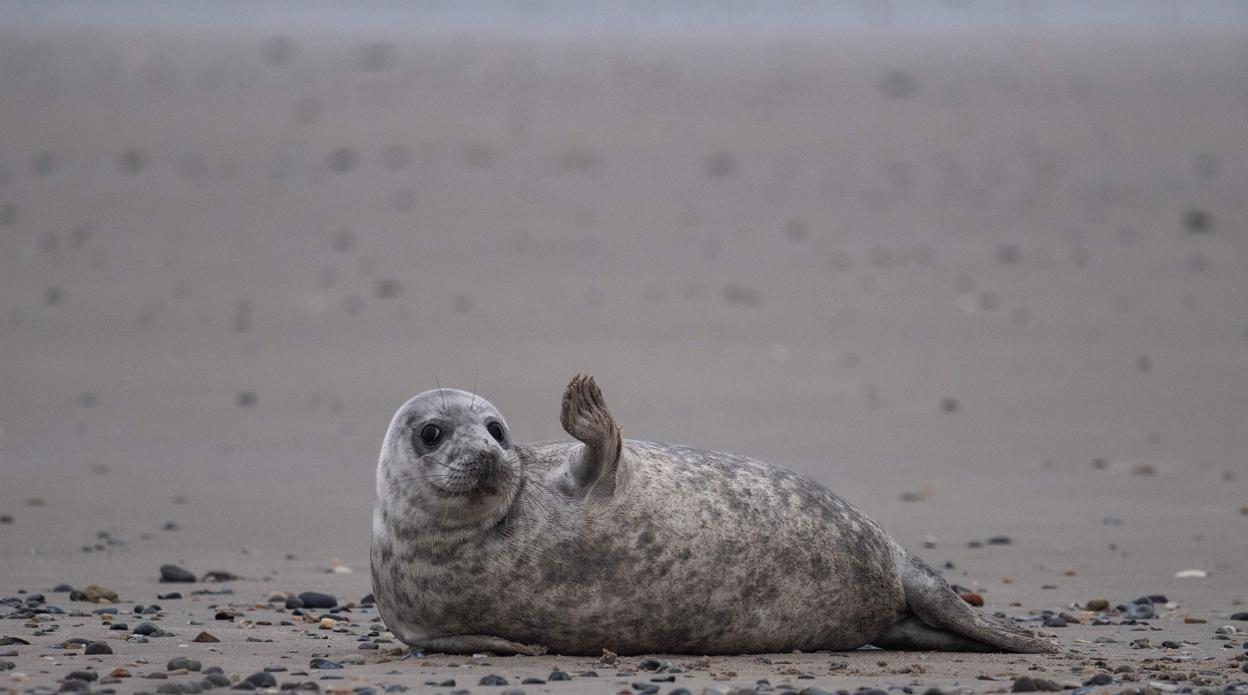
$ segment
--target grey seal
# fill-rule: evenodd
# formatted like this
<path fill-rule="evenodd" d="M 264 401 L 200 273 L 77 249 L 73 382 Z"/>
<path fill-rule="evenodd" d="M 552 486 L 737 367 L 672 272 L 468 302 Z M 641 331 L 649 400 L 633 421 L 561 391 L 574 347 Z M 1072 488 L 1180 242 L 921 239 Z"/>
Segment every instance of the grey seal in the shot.
<path fill-rule="evenodd" d="M 794 472 L 742 456 L 678 445 L 624 440 L 592 376 L 577 375 L 565 389 L 560 424 L 576 441 L 518 444 L 495 406 L 468 392 L 441 388 L 414 396 L 397 411 L 386 434 L 378 461 L 371 555 L 373 587 L 381 618 L 398 639 L 416 649 L 449 653 L 542 654 L 548 650 L 566 655 L 665 653 L 723 654 L 854 649 L 868 644 L 883 648 L 962 651 L 1053 652 L 1057 647 L 1004 619 L 974 611 L 931 567 L 899 545 L 874 522 L 821 485 Z"/>

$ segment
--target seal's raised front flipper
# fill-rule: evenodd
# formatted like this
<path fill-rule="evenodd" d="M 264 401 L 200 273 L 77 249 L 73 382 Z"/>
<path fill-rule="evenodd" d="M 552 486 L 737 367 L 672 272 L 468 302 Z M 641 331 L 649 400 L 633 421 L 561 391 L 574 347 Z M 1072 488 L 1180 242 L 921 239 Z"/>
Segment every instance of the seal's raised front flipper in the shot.
<path fill-rule="evenodd" d="M 900 549 L 897 561 L 909 610 L 913 613 L 888 629 L 871 644 L 885 648 L 956 651 L 992 651 L 1026 653 L 1052 653 L 1059 650 L 1056 646 L 1015 625 L 1009 620 L 979 613 L 957 595 L 943 578 L 924 562 Z"/>
<path fill-rule="evenodd" d="M 610 494 L 614 491 L 616 474 L 622 448 L 622 434 L 606 406 L 600 390 L 591 375 L 579 374 L 566 386 L 561 407 L 561 423 L 566 432 L 586 445 L 579 459 L 571 463 L 568 470 L 568 482 L 573 489 L 580 491 L 592 490 L 597 494 Z"/>

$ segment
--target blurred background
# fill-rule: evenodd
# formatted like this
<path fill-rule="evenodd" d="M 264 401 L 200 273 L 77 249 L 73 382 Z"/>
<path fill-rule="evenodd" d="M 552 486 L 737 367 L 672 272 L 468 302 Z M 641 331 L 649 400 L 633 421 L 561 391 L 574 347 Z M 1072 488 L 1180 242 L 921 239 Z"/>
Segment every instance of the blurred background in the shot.
<path fill-rule="evenodd" d="M 1248 556 L 1243 513 L 1248 457 L 1248 10 L 1246 2 L 583 3 L 549 0 L 533 3 L 0 2 L 0 508 L 22 532 L 3 539 L 5 550 L 77 562 L 98 529 L 148 529 L 174 518 L 197 548 L 317 551 L 365 568 L 376 455 L 392 412 L 410 396 L 439 384 L 480 391 L 504 412 L 518 440 L 561 438 L 557 415 L 563 384 L 579 370 L 595 374 L 626 436 L 736 451 L 800 470 L 831 486 L 912 546 L 931 534 L 960 543 L 997 531 L 1056 553 L 1127 548 L 1114 576 L 1164 542 L 1181 565 Z"/>

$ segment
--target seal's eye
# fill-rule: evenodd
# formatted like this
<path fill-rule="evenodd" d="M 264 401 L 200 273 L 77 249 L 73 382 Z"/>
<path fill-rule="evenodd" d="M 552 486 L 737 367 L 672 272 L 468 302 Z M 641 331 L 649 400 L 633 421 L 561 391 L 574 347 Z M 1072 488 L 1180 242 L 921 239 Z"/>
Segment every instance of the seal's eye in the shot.
<path fill-rule="evenodd" d="M 493 421 L 488 423 L 486 428 L 489 433 L 500 444 L 504 442 L 505 432 L 501 424 L 497 421 Z"/>
<path fill-rule="evenodd" d="M 441 428 L 433 424 L 426 424 L 422 429 L 420 433 L 420 438 L 423 444 L 428 447 L 436 446 L 441 440 L 443 435 Z"/>

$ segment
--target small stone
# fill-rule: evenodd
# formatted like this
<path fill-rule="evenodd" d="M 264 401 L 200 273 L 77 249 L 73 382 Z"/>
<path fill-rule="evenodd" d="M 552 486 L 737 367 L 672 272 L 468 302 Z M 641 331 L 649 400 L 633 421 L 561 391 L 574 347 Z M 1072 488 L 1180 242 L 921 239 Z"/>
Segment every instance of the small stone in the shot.
<path fill-rule="evenodd" d="M 162 600 L 178 600 L 183 598 L 183 595 L 179 592 L 172 592 L 168 593 L 158 594 L 158 598 Z"/>
<path fill-rule="evenodd" d="M 567 681 L 573 678 L 567 673 L 560 670 L 554 670 L 548 677 L 547 681 Z"/>
<path fill-rule="evenodd" d="M 303 601 L 297 597 L 289 597 L 285 599 L 285 609 L 301 609 L 305 607 Z"/>
<path fill-rule="evenodd" d="M 277 686 L 276 678 L 269 671 L 261 671 L 250 675 L 242 682 L 250 685 L 254 688 L 272 688 Z"/>
<path fill-rule="evenodd" d="M 198 643 L 217 643 L 221 641 L 210 633 L 201 631 L 192 641 Z"/>
<path fill-rule="evenodd" d="M 211 684 L 215 687 L 227 687 L 231 685 L 230 679 L 222 673 L 205 673 L 203 680 Z"/>
<path fill-rule="evenodd" d="M 227 571 L 215 570 L 214 571 L 210 571 L 204 575 L 201 581 L 206 583 L 234 581 L 241 578 Z"/>
<path fill-rule="evenodd" d="M 1059 685 L 1051 681 L 1045 679 L 1023 676 L 1016 679 L 1011 688 L 1011 692 L 1056 692 L 1062 689 Z"/>
<path fill-rule="evenodd" d="M 1113 682 L 1113 678 L 1108 674 L 1101 673 L 1095 675 L 1084 683 L 1085 686 L 1102 686 L 1111 684 Z"/>
<path fill-rule="evenodd" d="M 1189 233 L 1199 234 L 1211 232 L 1213 224 L 1212 217 L 1207 211 L 1193 207 L 1185 211 L 1183 215 L 1183 225 Z"/>
<path fill-rule="evenodd" d="M 161 565 L 160 572 L 160 582 L 165 583 L 192 583 L 196 582 L 196 578 L 194 574 L 176 565 L 170 564 Z"/>
<path fill-rule="evenodd" d="M 106 642 L 96 641 L 87 644 L 84 651 L 85 655 L 95 655 L 112 654 L 114 653 L 112 649 Z"/>
<path fill-rule="evenodd" d="M 991 545 L 1008 545 L 1012 543 L 1012 539 L 1007 536 L 993 536 L 988 539 L 987 543 Z"/>
<path fill-rule="evenodd" d="M 331 630 L 336 627 L 337 623 L 335 619 L 329 617 L 325 617 L 320 620 L 319 624 L 319 628 L 323 630 Z"/>
<path fill-rule="evenodd" d="M 1175 578 L 1206 578 L 1208 575 L 1207 571 L 1200 569 L 1185 569 L 1175 573 Z"/>
<path fill-rule="evenodd" d="M 478 685 L 487 686 L 501 686 L 508 685 L 508 681 L 502 677 L 494 674 L 490 674 L 481 678 Z"/>
<path fill-rule="evenodd" d="M 318 657 L 311 660 L 309 667 L 312 669 L 329 670 L 342 669 L 343 665 L 328 659 Z"/>
<path fill-rule="evenodd" d="M 1109 610 L 1110 606 L 1109 602 L 1105 599 L 1093 599 L 1086 602 L 1085 609 L 1089 611 L 1102 612 Z"/>
<path fill-rule="evenodd" d="M 130 671 L 124 668 L 119 667 L 112 670 L 109 674 L 110 678 L 128 678 L 132 675 Z"/>
<path fill-rule="evenodd" d="M 650 659 L 645 659 L 639 662 L 638 667 L 639 669 L 653 671 L 659 669 L 662 664 L 658 660 Z"/>
<path fill-rule="evenodd" d="M 1056 616 L 1051 616 L 1043 619 L 1043 626 L 1051 628 L 1062 628 L 1067 627 L 1067 622 L 1063 618 Z"/>
<path fill-rule="evenodd" d="M 70 595 L 70 600 L 75 601 L 83 601 L 93 603 L 111 603 L 119 600 L 118 594 L 114 591 L 97 585 L 90 585 L 80 591 L 73 591 Z"/>
<path fill-rule="evenodd" d="M 175 657 L 167 662 L 167 670 L 171 671 L 183 669 L 190 671 L 197 672 L 201 670 L 202 666 L 200 661 L 185 657 Z"/>
<path fill-rule="evenodd" d="M 338 602 L 334 596 L 322 593 L 314 592 L 303 592 L 298 595 L 298 599 L 303 603 L 302 607 L 314 609 L 328 609 L 336 607 Z"/>
<path fill-rule="evenodd" d="M 88 670 L 75 670 L 66 675 L 66 680 L 74 679 L 89 682 L 97 681 L 99 676 L 97 672 Z"/>
<path fill-rule="evenodd" d="M 145 621 L 137 625 L 133 630 L 133 634 L 148 636 L 156 635 L 162 632 L 160 628 L 153 623 Z"/>
<path fill-rule="evenodd" d="M 1248 621 L 1248 612 L 1238 612 L 1230 615 L 1229 619 L 1233 620 L 1242 621 Z"/>

